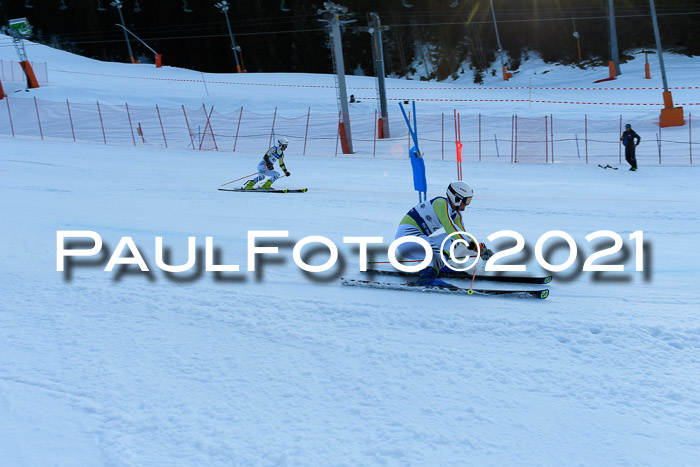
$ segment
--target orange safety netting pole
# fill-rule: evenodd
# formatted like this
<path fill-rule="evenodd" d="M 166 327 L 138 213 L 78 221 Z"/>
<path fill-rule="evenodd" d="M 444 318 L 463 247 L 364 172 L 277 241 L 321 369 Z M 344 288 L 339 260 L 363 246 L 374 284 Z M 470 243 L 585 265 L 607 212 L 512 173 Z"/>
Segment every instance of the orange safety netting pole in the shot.
<path fill-rule="evenodd" d="M 134 146 L 136 146 L 135 136 L 134 134 L 132 121 L 129 110 L 128 103 L 125 103 L 126 110 L 130 127 L 130 129 Z"/>
<path fill-rule="evenodd" d="M 76 142 L 73 120 L 72 119 L 72 115 L 68 99 L 66 99 L 67 107 L 69 118 L 74 143 L 75 142 Z"/>
<path fill-rule="evenodd" d="M 308 107 L 307 116 L 306 126 L 305 133 L 304 142 L 303 155 L 305 155 L 306 151 L 308 132 L 310 117 L 310 107 Z"/>
<path fill-rule="evenodd" d="M 194 145 L 193 137 L 190 125 L 186 114 L 186 111 L 183 104 L 182 107 L 182 108 L 188 131 L 190 137 L 193 150 L 197 150 L 196 149 Z"/>
<path fill-rule="evenodd" d="M 239 132 L 240 127 L 241 123 L 243 110 L 243 106 L 241 106 L 237 127 L 234 143 L 233 151 L 234 153 L 236 149 Z"/>
<path fill-rule="evenodd" d="M 164 141 L 165 147 L 168 148 L 167 142 L 164 130 L 160 113 L 158 105 L 156 103 L 156 108 L 161 128 Z"/>

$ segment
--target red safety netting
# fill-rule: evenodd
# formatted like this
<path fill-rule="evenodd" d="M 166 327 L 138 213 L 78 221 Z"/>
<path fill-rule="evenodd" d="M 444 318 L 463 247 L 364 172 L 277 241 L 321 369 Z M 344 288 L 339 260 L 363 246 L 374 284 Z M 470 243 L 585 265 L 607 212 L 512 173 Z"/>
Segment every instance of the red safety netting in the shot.
<path fill-rule="evenodd" d="M 123 105 L 94 104 L 44 101 L 40 99 L 10 96 L 0 101 L 0 136 L 132 146 L 142 145 L 183 149 L 262 153 L 282 135 L 290 141 L 288 153 L 347 157 L 340 141 L 338 113 L 317 113 L 310 109 L 299 115 L 290 115 L 278 109 L 270 113 L 251 112 L 242 107 L 233 112 L 223 113 L 210 106 L 170 108 Z M 624 151 L 619 140 L 626 119 L 592 120 L 584 116 L 578 119 L 563 119 L 546 116 L 541 117 L 464 115 L 457 108 L 451 113 L 417 115 L 417 126 L 420 150 L 426 160 L 456 161 L 456 142 L 460 141 L 463 162 L 571 163 L 610 164 L 624 162 Z M 636 153 L 639 163 L 692 164 L 693 150 L 699 151 L 698 124 L 693 125 L 693 116 L 688 113 L 684 127 L 660 128 L 658 119 L 632 120 L 633 127 L 643 139 Z M 412 142 L 401 112 L 390 113 L 384 139 L 378 139 L 377 112 L 350 115 L 350 136 L 354 157 L 407 158 Z"/>

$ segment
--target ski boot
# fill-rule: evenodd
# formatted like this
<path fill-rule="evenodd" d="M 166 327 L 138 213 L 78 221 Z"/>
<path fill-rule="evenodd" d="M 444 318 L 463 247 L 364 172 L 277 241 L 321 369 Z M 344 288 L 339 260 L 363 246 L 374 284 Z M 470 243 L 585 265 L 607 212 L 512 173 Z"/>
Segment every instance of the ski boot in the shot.
<path fill-rule="evenodd" d="M 441 280 L 437 279 L 438 271 L 431 266 L 430 266 L 420 272 L 419 278 L 414 284 L 418 285 L 436 287 L 453 287 L 453 285 Z"/>
<path fill-rule="evenodd" d="M 264 189 L 272 189 L 272 181 L 270 180 L 268 180 L 259 188 Z"/>
<path fill-rule="evenodd" d="M 253 190 L 256 182 L 253 180 L 248 180 L 243 188 L 245 190 Z"/>

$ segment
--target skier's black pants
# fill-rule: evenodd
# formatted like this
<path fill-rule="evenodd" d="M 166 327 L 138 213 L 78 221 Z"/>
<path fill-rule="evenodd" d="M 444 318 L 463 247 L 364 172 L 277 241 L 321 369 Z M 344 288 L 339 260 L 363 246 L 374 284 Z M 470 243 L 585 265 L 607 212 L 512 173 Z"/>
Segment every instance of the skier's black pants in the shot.
<path fill-rule="evenodd" d="M 637 169 L 637 164 L 635 152 L 636 148 L 634 145 L 630 145 L 625 147 L 625 158 L 632 168 Z"/>

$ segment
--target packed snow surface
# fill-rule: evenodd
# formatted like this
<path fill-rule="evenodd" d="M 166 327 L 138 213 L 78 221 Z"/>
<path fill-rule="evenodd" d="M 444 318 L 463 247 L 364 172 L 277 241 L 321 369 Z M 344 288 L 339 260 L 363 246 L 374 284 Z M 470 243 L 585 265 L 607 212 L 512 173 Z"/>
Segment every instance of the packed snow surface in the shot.
<path fill-rule="evenodd" d="M 653 157 L 640 159 L 640 171 L 601 169 L 595 165 L 555 164 L 464 163 L 464 177 L 477 193 L 464 215 L 467 230 L 499 251 L 514 246 L 514 240 L 487 240 L 494 231 L 511 230 L 523 235 L 526 248 L 510 261 L 527 265 L 526 274 L 547 274 L 536 258 L 537 240 L 549 230 L 565 231 L 577 245 L 576 263 L 554 277 L 546 301 L 363 289 L 340 286 L 340 277 L 361 278 L 358 248 L 342 242 L 344 237 L 383 237 L 385 249 L 393 239 L 398 222 L 417 201 L 408 160 L 388 157 L 311 157 L 290 144 L 285 160 L 292 175 L 275 186 L 310 189 L 302 195 L 218 192 L 220 185 L 253 172 L 263 152 L 217 152 L 52 142 L 4 137 L 0 141 L 0 262 L 0 465 L 365 465 L 369 464 L 568 465 L 700 465 L 700 326 L 698 248 L 700 241 L 700 192 L 696 166 L 654 165 Z M 183 104 L 252 105 L 266 110 L 278 104 L 301 115 L 309 104 L 335 109 L 335 92 L 221 85 L 220 93 L 177 80 L 136 87 L 132 75 L 178 77 L 201 75 L 187 70 L 98 62 L 33 45 L 30 58 L 48 61 L 50 84 L 25 94 L 18 83 L 3 83 L 7 93 L 57 101 L 73 99 Z M 293 262 L 293 245 L 310 235 L 325 236 L 337 245 L 341 259 L 329 272 L 305 273 Z M 93 231 L 103 240 L 102 252 L 93 257 L 72 259 L 64 272 L 57 271 L 57 231 Z M 586 235 L 603 230 L 620 234 L 624 247 L 594 264 L 623 264 L 624 272 L 583 272 L 585 260 L 613 244 L 612 237 L 588 241 Z M 440 196 L 455 177 L 455 160 L 427 161 L 428 197 Z M 248 236 L 250 231 L 288 231 L 288 238 L 267 238 L 280 252 L 260 254 L 254 271 L 248 271 Z M 123 237 L 130 237 L 150 269 L 147 274 L 134 265 L 104 269 Z M 217 80 L 308 84 L 310 79 L 332 83 L 330 76 L 245 74 L 219 76 Z M 197 263 L 189 272 L 167 273 L 157 266 L 156 237 L 162 237 L 168 265 L 187 262 L 188 237 L 196 237 Z M 666 64 L 677 86 L 693 86 L 700 66 L 695 58 L 669 57 Z M 216 264 L 240 265 L 239 272 L 206 272 L 205 238 L 212 237 Z M 313 244 L 301 251 L 310 264 L 324 264 L 328 248 Z M 563 69 L 570 86 L 588 87 L 593 73 Z M 565 262 L 572 247 L 561 241 L 546 257 L 554 265 Z M 473 287 L 534 289 L 542 286 L 484 283 Z M 430 83 L 432 95 L 450 98 L 449 86 Z M 640 85 L 641 79 L 622 77 L 608 86 Z M 618 116 L 619 108 L 592 107 L 601 116 Z M 537 108 L 545 115 L 563 109 L 554 104 Z M 409 81 L 389 80 L 394 87 L 419 85 Z M 673 68 L 674 59 L 689 65 L 685 71 Z M 629 237 L 640 230 L 644 247 Z M 683 96 L 697 104 L 698 90 Z M 3 59 L 11 60 L 10 49 L 2 48 Z M 508 111 L 495 104 L 494 115 Z"/>

